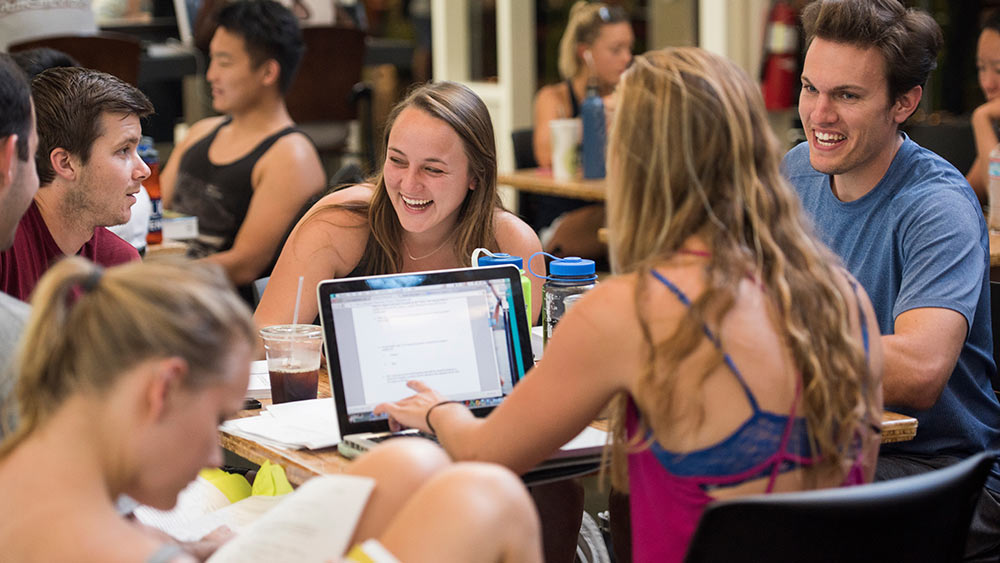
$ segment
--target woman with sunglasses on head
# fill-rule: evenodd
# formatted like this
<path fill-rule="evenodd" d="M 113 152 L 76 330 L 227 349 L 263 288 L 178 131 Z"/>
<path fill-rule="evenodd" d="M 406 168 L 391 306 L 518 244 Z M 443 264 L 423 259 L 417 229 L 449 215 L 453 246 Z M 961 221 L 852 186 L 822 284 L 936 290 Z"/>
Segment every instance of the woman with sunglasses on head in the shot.
<path fill-rule="evenodd" d="M 105 270 L 76 256 L 59 262 L 42 278 L 33 295 L 31 315 L 17 355 L 17 427 L 0 446 L 0 503 L 10 516 L 0 520 L 0 543 L 5 561 L 190 561 L 194 558 L 180 547 L 123 518 L 115 508 L 115 499 L 124 494 L 154 508 L 171 509 L 180 491 L 204 468 L 222 464 L 217 425 L 242 408 L 256 336 L 250 314 L 219 267 L 194 264 L 134 263 Z M 508 470 L 489 464 L 451 464 L 444 452 L 426 440 L 404 440 L 377 448 L 350 465 L 348 473 L 373 478 L 376 484 L 366 505 L 339 504 L 341 511 L 358 519 L 352 541 L 360 552 L 382 554 L 374 561 L 541 561 L 537 516 L 524 487 Z M 348 561 L 372 561 L 360 556 Z"/>
<path fill-rule="evenodd" d="M 549 122 L 554 119 L 579 117 L 579 107 L 585 96 L 589 81 L 596 82 L 600 96 L 609 96 L 615 89 L 621 75 L 631 62 L 634 36 L 630 22 L 624 10 L 620 7 L 603 3 L 580 0 L 571 7 L 568 23 L 560 42 L 558 56 L 558 68 L 562 81 L 542 88 L 535 98 L 534 139 L 534 156 L 540 167 L 551 167 L 551 152 Z"/>
<path fill-rule="evenodd" d="M 550 122 L 555 119 L 578 118 L 589 86 L 594 85 L 607 106 L 614 102 L 612 96 L 621 75 L 631 62 L 634 36 L 627 14 L 621 7 L 610 4 L 581 0 L 572 5 L 566 28 L 559 44 L 558 67 L 562 82 L 543 87 L 536 95 L 534 110 L 533 148 L 535 159 L 540 168 L 552 167 L 552 151 Z M 597 230 L 605 224 L 604 205 L 557 197 L 521 194 L 521 214 L 540 233 L 546 250 L 555 254 L 583 256 L 605 263 L 607 248 L 597 237 Z"/>
<path fill-rule="evenodd" d="M 881 413 L 881 352 L 878 328 L 866 294 L 811 232 L 794 192 L 779 171 L 781 152 L 770 129 L 758 86 L 733 63 L 698 48 L 677 48 L 641 55 L 623 76 L 608 151 L 610 249 L 615 276 L 586 293 L 559 322 L 541 360 L 499 407 L 483 420 L 415 381 L 416 395 L 375 409 L 389 414 L 394 425 L 433 430 L 453 459 L 491 459 L 522 473 L 544 459 L 595 419 L 610 402 L 612 408 L 612 481 L 616 489 L 631 492 L 632 552 L 636 561 L 681 561 L 703 508 L 714 499 L 860 483 L 871 479 L 878 450 Z"/>

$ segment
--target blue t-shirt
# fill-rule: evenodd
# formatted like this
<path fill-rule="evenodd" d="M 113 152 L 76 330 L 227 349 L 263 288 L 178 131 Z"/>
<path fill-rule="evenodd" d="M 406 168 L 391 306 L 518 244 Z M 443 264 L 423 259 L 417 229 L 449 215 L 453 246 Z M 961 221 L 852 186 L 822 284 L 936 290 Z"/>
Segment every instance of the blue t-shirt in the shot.
<path fill-rule="evenodd" d="M 845 263 L 870 296 L 882 335 L 893 334 L 895 317 L 906 311 L 923 307 L 948 308 L 965 316 L 969 330 L 952 375 L 933 408 L 922 411 L 887 404 L 885 408 L 916 417 L 919 422 L 915 440 L 890 444 L 882 447 L 882 454 L 953 455 L 965 457 L 973 453 L 1000 446 L 1000 408 L 990 382 L 996 370 L 992 356 L 992 338 L 989 284 L 989 252 L 988 233 L 979 203 L 965 178 L 948 162 L 904 136 L 904 141 L 882 180 L 867 194 L 852 202 L 842 202 L 831 192 L 830 177 L 811 168 L 808 142 L 796 146 L 784 157 L 783 171 L 798 192 L 806 212 L 813 218 L 818 235 Z"/>

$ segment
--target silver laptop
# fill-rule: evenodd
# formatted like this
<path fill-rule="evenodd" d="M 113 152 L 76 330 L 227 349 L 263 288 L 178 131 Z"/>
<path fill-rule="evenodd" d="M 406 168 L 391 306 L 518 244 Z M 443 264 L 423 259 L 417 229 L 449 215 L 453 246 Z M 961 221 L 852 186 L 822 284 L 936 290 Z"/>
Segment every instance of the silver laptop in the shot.
<path fill-rule="evenodd" d="M 519 271 L 512 265 L 328 280 L 320 282 L 317 289 L 330 381 L 342 440 L 338 447 L 341 454 L 351 458 L 390 438 L 415 434 L 414 430 L 390 433 L 386 416 L 372 413 L 377 404 L 404 398 L 414 393 L 405 383 L 417 378 L 449 399 L 462 402 L 477 416 L 484 416 L 498 405 L 533 365 L 530 336 Z M 591 427 L 555 454 L 546 467 L 572 465 L 598 460 L 606 435 Z"/>

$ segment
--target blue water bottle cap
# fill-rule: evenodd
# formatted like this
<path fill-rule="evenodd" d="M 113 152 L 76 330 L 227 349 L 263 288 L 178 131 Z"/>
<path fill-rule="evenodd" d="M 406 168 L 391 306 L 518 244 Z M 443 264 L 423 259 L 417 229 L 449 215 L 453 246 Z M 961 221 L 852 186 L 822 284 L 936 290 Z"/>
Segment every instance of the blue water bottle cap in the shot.
<path fill-rule="evenodd" d="M 512 264 L 521 269 L 523 269 L 523 259 L 519 256 L 510 255 L 505 253 L 495 253 L 491 255 L 483 254 L 478 257 L 478 266 L 487 266 Z"/>
<path fill-rule="evenodd" d="M 585 259 L 578 257 L 568 257 L 552 260 L 549 265 L 549 274 L 556 276 L 591 276 L 595 275 L 596 269 L 594 260 Z"/>

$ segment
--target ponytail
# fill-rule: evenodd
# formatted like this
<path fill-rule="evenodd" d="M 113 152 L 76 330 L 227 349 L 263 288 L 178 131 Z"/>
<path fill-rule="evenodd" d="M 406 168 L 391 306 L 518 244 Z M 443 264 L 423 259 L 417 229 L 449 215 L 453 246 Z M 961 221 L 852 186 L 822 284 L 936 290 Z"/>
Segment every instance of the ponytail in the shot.
<path fill-rule="evenodd" d="M 150 358 L 180 357 L 192 368 L 183 383 L 187 386 L 205 385 L 216 379 L 236 342 L 256 343 L 256 332 L 249 312 L 219 266 L 188 262 L 136 262 L 105 270 L 77 256 L 60 260 L 42 277 L 32 296 L 32 311 L 17 352 L 14 367 L 18 377 L 15 389 L 19 422 L 14 432 L 0 446 L 0 458 L 4 457 L 48 419 L 69 396 L 82 391 L 102 393 L 112 386 L 123 373 Z"/>
<path fill-rule="evenodd" d="M 74 378 L 78 375 L 71 364 L 69 351 L 74 345 L 72 334 L 66 325 L 73 307 L 83 296 L 83 285 L 88 282 L 91 292 L 95 290 L 102 271 L 100 267 L 81 258 L 74 258 L 59 261 L 43 276 L 33 293 L 31 316 L 17 347 L 12 371 L 18 378 L 14 386 L 14 401 L 9 396 L 5 405 L 4 425 L 9 425 L 14 415 L 19 421 L 15 431 L 0 446 L 0 458 L 4 457 L 39 426 L 41 422 L 63 401 L 75 384 Z"/>

